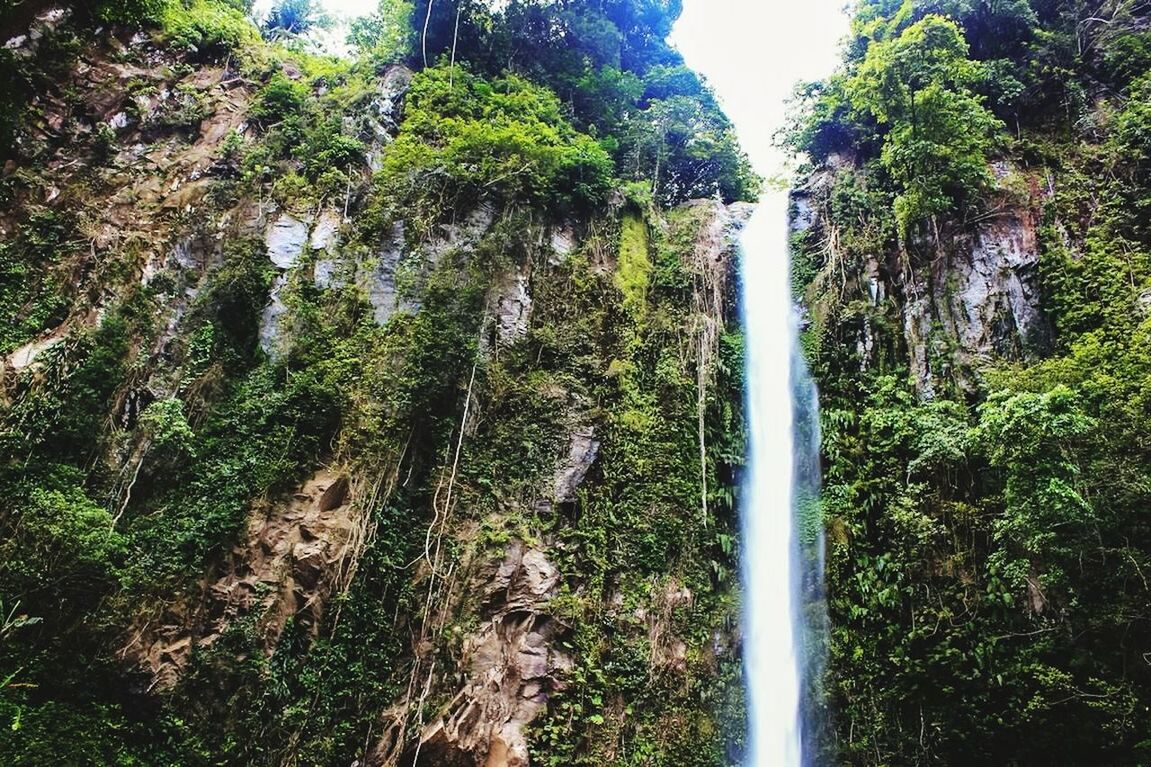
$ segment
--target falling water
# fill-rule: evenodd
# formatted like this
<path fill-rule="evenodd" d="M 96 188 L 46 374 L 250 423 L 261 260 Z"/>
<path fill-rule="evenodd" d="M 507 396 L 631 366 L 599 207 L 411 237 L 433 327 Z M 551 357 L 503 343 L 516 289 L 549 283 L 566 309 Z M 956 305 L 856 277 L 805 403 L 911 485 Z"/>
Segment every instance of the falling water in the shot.
<path fill-rule="evenodd" d="M 812 763 L 811 719 L 801 702 L 818 654 L 822 580 L 822 533 L 817 511 L 818 465 L 817 397 L 797 344 L 798 323 L 790 288 L 786 191 L 771 191 L 762 201 L 742 238 L 742 280 L 746 352 L 746 379 L 749 431 L 749 466 L 743 511 L 744 659 L 749 698 L 749 742 L 746 767 L 801 767 Z"/>
<path fill-rule="evenodd" d="M 743 648 L 748 698 L 748 738 L 744 767 L 811 767 L 824 749 L 815 734 L 825 728 L 817 703 L 827 630 L 823 598 L 823 528 L 819 513 L 818 400 L 797 345 L 798 323 L 791 294 L 787 221 L 788 195 L 784 190 L 768 191 L 743 234 L 741 267 L 745 332 L 749 459 L 742 505 L 742 571 L 744 582 Z M 795 83 L 826 78 L 839 60 L 837 43 L 849 28 L 842 0 L 806 0 L 802 3 L 779 3 L 760 0 L 686 0 L 674 37 L 691 66 L 705 74 L 737 127 L 741 141 L 760 172 L 769 177 L 785 172 L 786 160 L 772 139 L 786 122 L 786 105 Z"/>

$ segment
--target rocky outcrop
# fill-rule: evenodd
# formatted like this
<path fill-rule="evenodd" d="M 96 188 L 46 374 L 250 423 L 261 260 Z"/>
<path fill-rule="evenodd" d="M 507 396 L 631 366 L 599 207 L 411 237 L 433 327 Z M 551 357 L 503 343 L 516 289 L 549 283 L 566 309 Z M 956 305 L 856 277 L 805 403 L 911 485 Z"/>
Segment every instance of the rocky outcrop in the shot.
<path fill-rule="evenodd" d="M 528 274 L 518 270 L 508 275 L 497 288 L 494 311 L 496 338 L 497 344 L 503 346 L 511 345 L 525 336 L 528 331 L 533 303 L 529 288 Z"/>
<path fill-rule="evenodd" d="M 548 603 L 557 591 L 561 575 L 542 551 L 517 541 L 511 544 L 502 561 L 481 571 L 473 585 L 481 595 L 479 627 L 464 639 L 458 665 L 464 680 L 445 710 L 423 729 L 417 743 L 403 750 L 396 720 L 387 733 L 378 743 L 368 761 L 369 767 L 411 766 L 526 767 L 530 763 L 526 728 L 546 706 L 550 695 L 563 687 L 562 675 L 572 667 L 571 657 L 556 645 L 568 628 L 548 612 Z"/>
<path fill-rule="evenodd" d="M 282 296 L 294 271 L 308 252 L 313 251 L 325 254 L 337 247 L 342 218 L 338 211 L 326 208 L 317 216 L 306 214 L 279 213 L 268 223 L 264 233 L 264 243 L 268 258 L 279 272 L 272 286 L 268 303 L 262 312 L 258 334 L 261 348 L 265 353 L 274 357 L 284 352 L 288 341 L 281 322 L 288 311 Z M 315 277 L 318 287 L 333 287 L 338 281 L 333 272 L 335 262 L 323 260 L 316 263 L 317 273 L 327 276 L 322 285 L 320 276 Z"/>
<path fill-rule="evenodd" d="M 194 650 L 209 650 L 224 634 L 244 621 L 256 627 L 259 645 L 270 655 L 277 645 L 288 621 L 293 620 L 309 634 L 316 632 L 329 596 L 346 585 L 365 538 L 365 517 L 354 500 L 349 477 L 333 470 L 320 470 L 287 499 L 252 511 L 245 533 L 215 577 L 205 582 L 198 602 L 182 602 L 163 615 L 136 628 L 122 655 L 152 676 L 154 689 L 168 689 L 178 681 Z"/>
<path fill-rule="evenodd" d="M 987 202 L 988 213 L 966 229 L 941 233 L 938 241 L 914 242 L 909 251 L 892 246 L 891 251 L 866 254 L 855 264 L 843 264 L 836 228 L 829 215 L 829 197 L 840 175 L 858 172 L 850 157 L 835 156 L 792 194 L 791 231 L 819 237 L 819 250 L 826 254 L 826 279 L 818 277 L 814 284 L 820 301 L 855 302 L 868 308 L 857 315 L 855 349 L 860 364 L 864 369 L 876 363 L 876 355 L 891 340 L 878 338 L 875 317 L 895 313 L 894 323 L 902 328 L 901 346 L 905 348 L 914 386 L 926 398 L 932 397 L 941 385 L 954 384 L 965 390 L 975 387 L 978 368 L 995 359 L 1034 359 L 1048 351 L 1052 330 L 1040 303 L 1038 231 L 1045 195 L 1036 179 L 1002 162 L 992 166 L 1000 187 Z"/>
<path fill-rule="evenodd" d="M 571 435 L 567 454 L 558 467 L 555 475 L 553 497 L 556 503 L 575 503 L 578 499 L 577 492 L 599 454 L 600 442 L 595 436 L 594 428 L 590 426 L 583 426 L 575 429 Z"/>
<path fill-rule="evenodd" d="M 1012 206 L 979 225 L 973 235 L 955 239 L 954 248 L 948 248 L 924 270 L 913 274 L 902 287 L 906 299 L 903 325 L 914 379 L 920 391 L 930 397 L 941 379 L 950 378 L 966 389 L 975 385 L 971 372 L 996 359 L 1034 359 L 1048 349 L 1052 331 L 1042 310 L 1039 283 L 1039 253 L 1037 239 L 1038 207 Z"/>
<path fill-rule="evenodd" d="M 566 626 L 548 613 L 548 604 L 559 586 L 559 572 L 542 551 L 514 540 L 500 563 L 482 570 L 473 585 L 482 596 L 480 602 L 480 627 L 465 638 L 457 665 L 464 680 L 444 711 L 423 729 L 416 743 L 405 748 L 401 736 L 402 723 L 395 719 L 366 762 L 371 767 L 409 766 L 526 767 L 529 763 L 526 728 L 547 705 L 549 694 L 563 688 L 562 675 L 571 668 L 571 657 L 556 646 L 556 639 L 566 631 Z"/>
<path fill-rule="evenodd" d="M 513 539 L 500 560 L 481 563 L 456 601 L 440 608 L 453 622 L 479 625 L 464 636 L 452 661 L 458 683 L 445 671 L 436 680 L 436 662 L 427 662 L 432 646 L 416 646 L 417 670 L 427 669 L 423 695 L 418 694 L 419 680 L 409 685 L 409 694 L 381 717 L 383 733 L 367 761 L 368 767 L 440 767 L 447 764 L 462 767 L 527 767 L 530 763 L 527 728 L 547 707 L 549 696 L 565 688 L 564 676 L 574 663 L 560 643 L 570 628 L 551 611 L 550 603 L 561 585 L 561 573 L 550 560 L 544 548 Z M 599 454 L 600 442 L 591 426 L 572 426 L 567 453 L 558 458 L 553 474 L 543 483 L 535 509 L 544 512 L 555 503 L 575 503 L 579 489 Z M 405 736 L 413 719 L 421 723 L 425 699 L 434 687 L 451 700 L 425 725 L 419 728 L 414 746 Z M 576 408 L 570 416 L 576 422 L 588 416 Z M 668 654 L 676 656 L 676 640 L 669 639 Z"/>

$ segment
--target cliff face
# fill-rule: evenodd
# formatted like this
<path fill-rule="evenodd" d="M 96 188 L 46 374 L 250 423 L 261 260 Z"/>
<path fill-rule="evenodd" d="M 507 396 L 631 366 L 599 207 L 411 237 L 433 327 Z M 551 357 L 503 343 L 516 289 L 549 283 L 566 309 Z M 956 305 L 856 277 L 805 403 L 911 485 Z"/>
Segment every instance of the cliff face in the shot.
<path fill-rule="evenodd" d="M 15 126 L 0 182 L 0 264 L 4 277 L 0 415 L 4 504 L 0 512 L 0 710 L 4 764 L 319 764 L 428 765 L 721 764 L 736 752 L 741 713 L 734 625 L 734 475 L 742 453 L 739 332 L 734 325 L 734 239 L 749 211 L 729 164 L 663 150 L 654 133 L 593 142 L 590 119 L 529 77 L 485 71 L 477 39 L 467 65 L 426 67 L 378 46 L 353 63 L 259 42 L 248 22 L 224 5 L 167 4 L 149 22 L 95 27 L 88 17 L 48 7 L 3 49 Z M 637 83 L 654 61 L 676 64 L 657 29 L 624 41 Z M 660 97 L 638 98 L 629 84 L 622 121 L 636 122 Z M 694 111 L 692 131 L 722 130 L 721 114 Z M 682 67 L 670 89 L 703 87 Z"/>
<path fill-rule="evenodd" d="M 887 3 L 859 3 L 841 67 L 832 78 L 802 90 L 791 142 L 812 160 L 793 193 L 793 272 L 810 321 L 802 339 L 821 390 L 824 466 L 823 510 L 828 536 L 827 590 L 831 622 L 824 741 L 826 758 L 849 764 L 1139 764 L 1146 760 L 1151 668 L 1136 649 L 1149 642 L 1147 487 L 1144 384 L 1149 365 L 1146 312 L 1141 302 L 1148 285 L 1146 102 L 1149 73 L 1146 11 L 1118 4 L 1014 3 Z"/>
<path fill-rule="evenodd" d="M 883 365 L 881 345 L 894 341 L 902 350 L 885 362 L 906 362 L 916 391 L 928 400 L 951 385 L 972 393 L 979 388 L 979 370 L 1002 361 L 1035 361 L 1051 351 L 1052 328 L 1043 304 L 1040 280 L 1040 226 L 1053 191 L 1040 186 L 1046 181 L 1032 171 L 1016 169 L 1003 160 L 991 168 L 996 183 L 986 200 L 987 211 L 973 225 L 946 230 L 917 244 L 918 258 L 889 245 L 867 253 L 859 265 L 835 264 L 840 274 L 826 273 L 817 302 L 829 300 L 831 283 L 837 280 L 835 302 L 860 301 L 873 313 L 901 326 L 902 333 L 894 338 L 877 331 L 871 318 L 861 323 L 853 343 L 861 371 Z M 845 257 L 835 252 L 842 232 L 832 213 L 832 197 L 844 176 L 865 175 L 859 165 L 840 155 L 825 167 L 811 174 L 792 194 L 791 232 L 806 241 L 827 243 L 832 261 Z"/>

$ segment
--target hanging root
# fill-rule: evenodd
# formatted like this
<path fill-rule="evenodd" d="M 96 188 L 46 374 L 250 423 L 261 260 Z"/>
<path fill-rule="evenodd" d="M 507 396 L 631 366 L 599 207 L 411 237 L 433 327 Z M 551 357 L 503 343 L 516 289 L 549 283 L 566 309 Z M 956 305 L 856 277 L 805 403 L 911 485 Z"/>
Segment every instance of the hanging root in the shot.
<path fill-rule="evenodd" d="M 691 357 L 696 369 L 697 401 L 697 432 L 700 466 L 700 506 L 702 519 L 705 525 L 709 518 L 708 493 L 708 469 L 706 435 L 706 416 L 708 389 L 714 378 L 716 357 L 720 335 L 724 327 L 724 312 L 723 293 L 726 264 L 726 259 L 709 257 L 716 251 L 714 239 L 723 235 L 714 230 L 721 225 L 718 218 L 697 243 L 692 263 L 693 283 L 692 301 L 693 323 L 690 345 Z"/>
<path fill-rule="evenodd" d="M 433 517 L 426 531 L 422 554 L 405 567 L 411 567 L 422 559 L 426 563 L 429 572 L 426 598 L 421 614 L 418 637 L 413 637 L 415 652 L 408 683 L 403 712 L 397 715 L 396 723 L 402 740 L 407 729 L 411 713 L 411 702 L 418 687 L 418 680 L 423 675 L 422 689 L 415 703 L 416 713 L 415 725 L 417 741 L 412 764 L 417 762 L 422 742 L 420 733 L 424 724 L 424 706 L 432 686 L 436 665 L 434 656 L 427 668 L 426 676 L 422 674 L 428 653 L 423 650 L 429 637 L 429 628 L 432 623 L 433 605 L 439 600 L 439 619 L 437 633 L 442 633 L 448 617 L 456 567 L 454 561 L 443 571 L 444 548 L 442 544 L 455 499 L 455 484 L 458 476 L 463 443 L 472 409 L 474 387 L 480 359 L 478 350 L 470 372 L 463 410 L 458 427 L 455 445 L 446 453 L 432 501 Z M 481 336 L 488 323 L 486 318 L 481 324 Z"/>

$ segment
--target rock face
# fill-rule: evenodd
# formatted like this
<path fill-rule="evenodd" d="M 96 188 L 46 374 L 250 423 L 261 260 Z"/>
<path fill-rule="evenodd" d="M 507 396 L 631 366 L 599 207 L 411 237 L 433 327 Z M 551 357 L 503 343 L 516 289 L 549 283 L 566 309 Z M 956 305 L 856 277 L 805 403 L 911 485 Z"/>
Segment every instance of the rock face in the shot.
<path fill-rule="evenodd" d="M 578 427 L 571 435 L 568 453 L 558 468 L 555 476 L 553 498 L 558 503 L 571 503 L 578 500 L 577 492 L 598 455 L 601 443 L 596 439 L 593 426 Z"/>
<path fill-rule="evenodd" d="M 558 645 L 570 629 L 550 611 L 549 604 L 558 591 L 562 575 L 542 548 L 513 539 L 501 560 L 490 561 L 478 568 L 463 593 L 478 595 L 478 599 L 462 598 L 461 603 L 444 608 L 458 621 L 461 615 L 473 610 L 478 628 L 467 634 L 453 663 L 462 681 L 454 685 L 445 677 L 438 686 L 449 690 L 450 701 L 421 731 L 417 743 L 405 749 L 402 734 L 415 714 L 422 721 L 423 697 L 414 701 L 411 694 L 383 717 L 383 736 L 378 740 L 367 762 L 370 767 L 440 767 L 447 764 L 462 767 L 527 767 L 530 763 L 527 726 L 546 709 L 550 695 L 564 689 L 564 674 L 573 667 L 573 658 Z M 569 434 L 569 451 L 558 460 L 553 474 L 541 493 L 561 503 L 576 502 L 578 489 L 599 454 L 600 444 L 591 426 L 577 426 Z M 431 687 L 436 666 L 432 662 L 425 685 Z M 545 498 L 536 503 L 537 509 L 550 507 L 552 500 Z"/>
<path fill-rule="evenodd" d="M 904 332 L 918 389 L 930 397 L 941 378 L 952 376 L 964 388 L 972 385 L 967 372 L 993 359 L 1029 359 L 1046 350 L 1052 333 L 1042 309 L 1038 278 L 1039 257 L 1036 228 L 1039 210 L 1031 207 L 1013 207 L 978 227 L 974 235 L 956 240 L 956 246 L 931 263 L 930 268 L 912 276 L 905 285 Z M 945 355 L 946 348 L 953 347 L 953 355 Z"/>
<path fill-rule="evenodd" d="M 0 375 L 5 368 L 17 372 L 21 371 L 34 364 L 39 356 L 62 341 L 64 337 L 57 335 L 51 335 L 45 338 L 31 342 L 12 351 L 5 362 L 0 363 Z"/>
<path fill-rule="evenodd" d="M 501 345 L 509 345 L 524 337 L 528 332 L 532 306 L 528 276 L 520 271 L 518 271 L 508 277 L 499 288 L 495 306 L 496 334 L 497 343 Z"/>
<path fill-rule="evenodd" d="M 403 66 L 395 65 L 387 69 L 379 82 L 377 93 L 371 101 L 365 118 L 366 126 L 374 139 L 367 153 L 368 164 L 374 172 L 382 168 L 383 149 L 391 140 L 398 128 L 401 117 L 403 99 L 407 92 L 412 78 L 412 71 Z"/>
<path fill-rule="evenodd" d="M 526 728 L 546 706 L 549 695 L 562 687 L 561 675 L 573 665 L 570 657 L 554 645 L 568 628 L 548 613 L 547 607 L 560 582 L 560 573 L 541 551 L 517 541 L 512 543 L 501 563 L 482 572 L 474 584 L 481 592 L 480 627 L 464 640 L 458 665 L 465 677 L 462 685 L 442 714 L 425 727 L 418 743 L 400 754 L 394 734 L 381 740 L 367 763 L 373 767 L 393 765 L 501 767 L 526 767 L 530 764 Z"/>
<path fill-rule="evenodd" d="M 856 172 L 851 157 L 832 156 L 825 168 L 813 174 L 803 187 L 792 192 L 791 231 L 820 237 L 838 286 L 830 288 L 830 276 L 820 291 L 844 301 L 854 297 L 869 308 L 858 317 L 855 347 L 862 368 L 872 366 L 885 341 L 877 336 L 874 317 L 896 311 L 915 387 L 925 399 L 933 396 L 941 385 L 952 384 L 966 390 L 974 388 L 973 371 L 990 359 L 1032 359 L 1047 352 L 1052 330 L 1040 304 L 1038 232 L 1044 200 L 1036 179 L 1026 178 L 1026 193 L 1008 190 L 1009 179 L 1022 174 L 1001 163 L 992 168 L 1002 187 L 989 202 L 993 213 L 965 231 L 951 232 L 940 237 L 945 246 L 924 242 L 914 242 L 913 253 L 898 251 L 868 254 L 858 265 L 845 265 L 836 251 L 836 232 L 828 211 L 829 197 L 838 174 Z"/>
<path fill-rule="evenodd" d="M 566 616 L 603 607 L 611 624 L 596 629 L 652 646 L 653 671 L 686 673 L 700 647 L 668 617 L 694 597 L 654 576 L 625 585 L 629 606 L 603 605 L 604 593 L 575 563 L 586 558 L 572 535 L 582 499 L 619 496 L 610 473 L 599 466 L 621 435 L 613 365 L 642 386 L 678 365 L 673 395 L 636 405 L 636 424 L 674 422 L 697 363 L 710 372 L 693 343 L 713 344 L 730 299 L 731 243 L 749 208 L 705 199 L 672 211 L 632 210 L 645 233 L 641 262 L 679 258 L 694 305 L 660 300 L 658 323 L 628 329 L 613 274 L 619 265 L 613 233 L 627 201 L 618 192 L 598 211 L 480 191 L 439 212 L 398 203 L 372 174 L 398 127 L 411 72 L 399 66 L 347 81 L 352 98 L 333 98 L 336 78 L 307 74 L 299 63 L 166 49 L 160 32 L 135 36 L 116 27 L 93 35 L 61 85 L 35 97 L 33 125 L 20 134 L 35 162 L 0 169 L 20 203 L 0 209 L 0 240 L 28 229 L 29 211 L 54 213 L 70 251 L 51 256 L 71 303 L 0 356 L 0 390 L 55 383 L 86 354 L 113 349 L 124 379 L 90 408 L 106 432 L 82 460 L 101 461 L 91 507 L 116 513 L 109 526 L 93 511 L 93 526 L 178 552 L 160 581 L 127 593 L 113 609 L 123 639 L 116 646 L 133 693 L 142 674 L 153 711 L 200 716 L 187 691 L 215 685 L 208 702 L 261 701 L 212 734 L 222 753 L 251 734 L 261 755 L 271 753 L 281 732 L 308 739 L 308 749 L 281 762 L 520 767 L 529 764 L 529 731 L 574 675 Z M 295 82 L 345 136 L 364 148 L 366 163 L 348 163 L 346 184 L 311 183 L 312 165 L 252 109 L 279 74 Z M 315 657 L 350 658 L 376 642 L 346 689 L 314 683 L 331 668 Z M 433 323 L 406 323 L 433 280 L 438 302 L 444 285 L 460 286 Z M 471 378 L 436 344 L 482 334 Z M 660 470 L 677 471 L 676 487 L 697 481 L 688 458 L 669 446 Z M 156 427 L 140 415 L 160 399 L 179 417 Z M 152 438 L 171 425 L 180 451 L 161 458 Z M 708 563 L 666 557 L 643 566 L 705 571 Z M 33 55 L 39 31 L 5 44 L 19 59 Z M 255 710 L 285 714 L 275 728 L 247 729 Z M 270 406 L 261 386 L 289 387 L 284 406 Z M 201 503 L 221 512 L 219 530 L 204 530 Z M 327 729 L 333 718 L 355 733 L 337 745 Z M 290 721 L 306 705 L 330 711 L 305 723 Z M 694 704 L 686 695 L 666 706 L 669 718 Z M 611 699 L 602 713 L 623 723 L 624 707 Z M 672 500 L 650 508 L 651 516 L 682 512 Z M 118 320 L 108 341 L 96 332 L 106 317 Z M 633 604 L 646 599 L 654 608 L 638 619 Z M 276 184 L 294 169 L 304 185 Z M 349 337 L 356 349 L 326 342 Z M 656 290 L 639 292 L 655 307 Z"/>
<path fill-rule="evenodd" d="M 404 240 L 404 228 L 402 222 L 398 222 L 382 244 L 375 257 L 374 268 L 368 271 L 361 264 L 359 282 L 365 286 L 368 299 L 374 310 L 375 321 L 379 324 L 384 324 L 400 305 L 396 282 L 396 272 L 403 256 Z"/>
<path fill-rule="evenodd" d="M 273 652 L 289 619 L 293 619 L 309 633 L 315 632 L 328 598 L 345 584 L 364 537 L 363 516 L 352 500 L 349 478 L 332 470 L 320 470 L 285 501 L 251 512 L 246 532 L 217 575 L 205 584 L 198 604 L 179 604 L 155 621 L 150 621 L 137 630 L 122 654 L 151 675 L 154 688 L 167 689 L 176 684 L 194 649 L 208 649 L 242 619 L 255 620 L 264 651 Z"/>
<path fill-rule="evenodd" d="M 303 253 L 305 245 L 308 241 L 309 222 L 303 221 L 289 213 L 281 213 L 268 225 L 265 236 L 268 257 L 277 268 L 285 270 L 295 267 Z"/>

